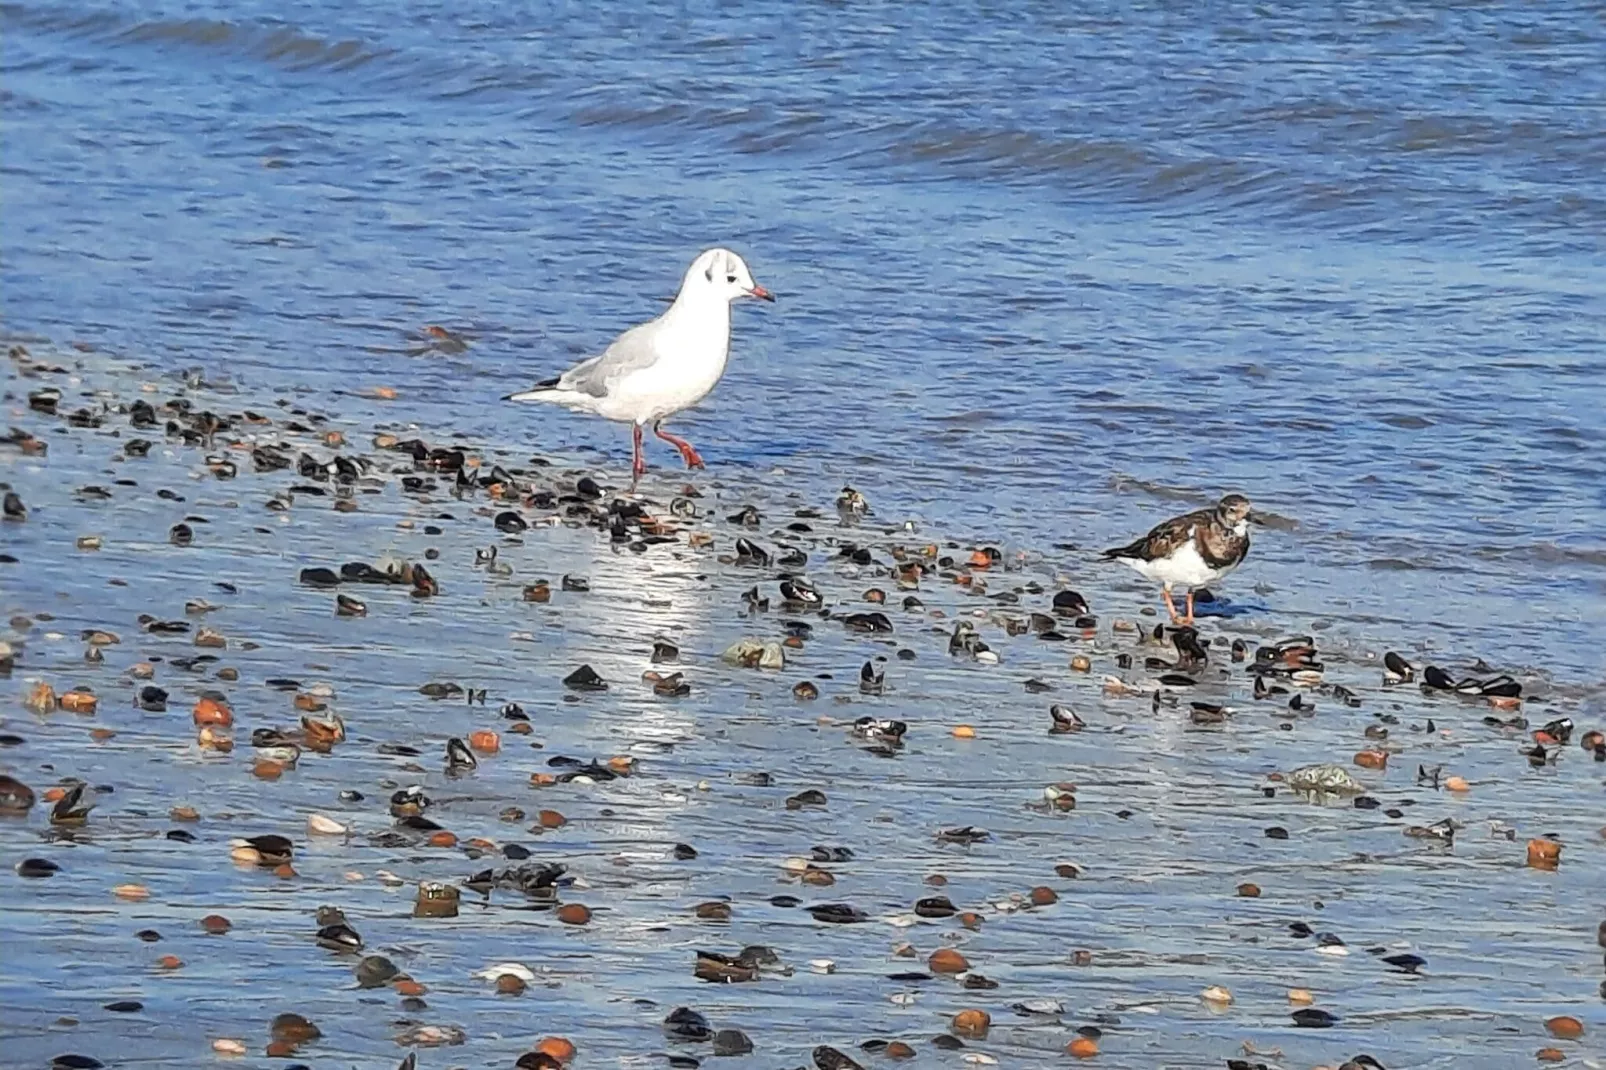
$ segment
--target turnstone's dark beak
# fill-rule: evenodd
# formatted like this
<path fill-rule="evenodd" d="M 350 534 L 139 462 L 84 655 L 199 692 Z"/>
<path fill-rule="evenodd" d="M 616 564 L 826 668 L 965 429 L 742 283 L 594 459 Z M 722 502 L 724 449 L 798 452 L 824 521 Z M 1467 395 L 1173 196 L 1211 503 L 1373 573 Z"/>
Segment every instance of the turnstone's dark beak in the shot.
<path fill-rule="evenodd" d="M 1260 513 L 1250 512 L 1246 518 L 1251 524 L 1259 526 L 1266 526 L 1267 522 Z"/>
<path fill-rule="evenodd" d="M 750 296 L 773 303 L 775 299 L 774 295 L 760 284 L 756 284 L 747 292 Z"/>

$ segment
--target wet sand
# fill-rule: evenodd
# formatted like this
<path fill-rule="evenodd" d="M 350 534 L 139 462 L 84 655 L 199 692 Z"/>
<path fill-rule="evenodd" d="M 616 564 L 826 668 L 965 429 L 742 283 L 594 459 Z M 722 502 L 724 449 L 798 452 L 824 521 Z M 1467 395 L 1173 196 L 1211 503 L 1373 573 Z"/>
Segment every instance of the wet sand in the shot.
<path fill-rule="evenodd" d="M 1199 622 L 1210 661 L 1163 685 L 1177 646 L 1151 637 L 1158 592 L 1047 531 L 1037 545 L 986 547 L 876 511 L 860 520 L 789 491 L 784 473 L 748 482 L 656 466 L 632 497 L 625 465 L 598 472 L 454 427 L 410 427 L 407 397 L 253 396 L 34 341 L 7 361 L 0 473 L 28 512 L 1 527 L 0 602 L 16 664 L 0 684 L 0 769 L 38 791 L 82 780 L 94 807 L 81 827 L 52 826 L 48 801 L 0 821 L 5 1065 L 41 1065 L 72 1052 L 112 1065 L 210 1064 L 220 1038 L 242 1043 L 241 1065 L 266 1065 L 271 1018 L 302 1013 L 323 1035 L 279 1054 L 310 1065 L 390 1066 L 416 1046 L 421 1066 L 511 1066 L 544 1035 L 572 1039 L 578 1065 L 816 1065 L 828 1044 L 868 1067 L 893 1061 L 865 1041 L 905 1041 L 915 1066 L 1074 1064 L 1066 1045 L 1097 1035 L 1092 1064 L 1112 1067 L 1333 1066 L 1366 1051 L 1387 1067 L 1511 1067 L 1558 1055 L 1562 1065 L 1600 1065 L 1602 1014 L 1603 765 L 1578 742 L 1599 724 L 1562 683 L 1528 678 L 1514 707 L 1419 687 L 1383 684 L 1383 648 L 1317 646 L 1310 675 L 1262 674 L 1287 693 L 1255 699 L 1254 651 L 1309 632 L 1313 623 L 1250 605 L 1254 557 L 1230 583 L 1245 612 Z M 297 697 L 343 719 L 346 738 L 265 776 L 252 731 L 299 728 Z M 300 582 L 303 571 L 387 556 L 426 566 L 440 593 L 420 599 L 407 584 Z M 476 482 L 499 464 L 511 476 L 500 499 L 374 443 L 378 434 L 464 452 Z M 462 886 L 482 870 L 551 862 L 567 867 L 555 899 Z M 750 1037 L 754 1053 L 722 1057 L 661 1027 L 683 1005 Z M 694 977 L 698 950 L 731 955 L 752 944 L 775 951 L 753 981 L 721 986 Z M 389 797 L 421 784 L 451 845 L 396 826 Z M 270 833 L 294 841 L 293 873 L 231 860 L 231 840 Z M 1281 775 L 1320 762 L 1343 767 L 1365 794 L 1301 795 Z M 192 712 L 208 690 L 227 696 L 232 751 L 201 746 Z M 781 642 L 794 621 L 784 669 L 743 668 L 720 655 L 744 637 Z M 359 955 L 316 945 L 319 906 L 338 905 L 365 942 Z M 501 741 L 472 771 L 447 775 L 446 741 L 490 729 Z M 357 988 L 360 955 L 385 955 L 424 989 Z M 297 472 L 300 454 L 368 460 L 350 485 Z M 420 881 L 462 888 L 455 918 L 414 917 Z M 988 1011 L 992 1027 L 955 1049 L 932 1043 L 965 1008 Z M 1086 597 L 1093 623 L 1058 616 L 1047 640 L 1031 624 L 1070 588 Z M 535 974 L 526 993 L 509 996 L 475 972 L 514 961 Z M 907 723 L 902 745 L 857 737 L 850 725 L 861 716 Z M 824 607 L 782 605 L 782 574 L 808 576 Z M 958 622 L 969 622 L 998 663 L 949 649 Z M 568 780 L 566 759 L 609 761 L 629 775 Z M 917 917 L 915 902 L 940 894 L 977 919 Z M 807 557 L 792 567 L 737 555 L 742 540 Z M 961 978 L 930 971 L 929 955 L 948 947 L 969 961 Z M 462 1031 L 463 1045 L 426 1051 L 420 1026 Z M 1564 716 L 1577 720 L 1570 738 L 1547 747 L 1532 732 Z M 647 673 L 683 672 L 689 695 L 657 695 Z M 281 445 L 289 468 L 256 472 L 251 448 Z M 605 524 L 616 498 L 639 504 L 647 520 L 626 513 L 618 541 Z M 190 444 L 164 427 L 204 428 L 203 411 L 223 418 L 210 438 Z M 806 908 L 850 904 L 865 920 L 833 925 Z M 1053 735 L 1050 704 L 1073 708 L 1086 727 Z M 1561 1014 L 1581 1021 L 1583 1039 L 1557 1039 L 1544 1022 Z M 608 686 L 584 692 L 563 682 L 585 664 Z M 883 612 L 892 632 L 860 631 L 843 618 Z M 75 687 L 94 690 L 92 714 L 59 703 Z M 1505 669 L 1440 662 L 1455 681 Z M 146 686 L 168 691 L 165 712 L 139 708 Z M 131 427 L 133 402 L 153 405 L 157 426 Z M 60 865 L 45 879 L 17 872 L 30 857 Z M 58 697 L 48 710 L 24 706 L 41 681 Z M 591 908 L 585 925 L 560 922 L 557 904 Z M 30 406 L 30 393 L 61 391 L 54 415 Z M 347 827 L 345 835 L 310 834 L 315 813 Z M 366 616 L 337 615 L 338 593 L 365 602 Z M 1454 840 L 1406 834 L 1449 819 Z M 698 918 L 698 904 L 728 902 L 729 920 Z M 679 646 L 678 664 L 652 662 L 658 640 Z M 865 664 L 886 679 L 880 695 L 860 687 Z M 1326 1029 L 1298 1024 L 1309 1008 L 1335 1016 Z M 545 579 L 551 599 L 527 602 L 525 588 Z M 212 913 L 232 923 L 222 936 L 202 930 Z M 151 441 L 148 457 L 124 455 L 132 438 Z M 188 630 L 146 631 L 141 614 Z M 511 510 L 529 529 L 497 530 Z M 787 806 L 811 789 L 825 804 Z"/>

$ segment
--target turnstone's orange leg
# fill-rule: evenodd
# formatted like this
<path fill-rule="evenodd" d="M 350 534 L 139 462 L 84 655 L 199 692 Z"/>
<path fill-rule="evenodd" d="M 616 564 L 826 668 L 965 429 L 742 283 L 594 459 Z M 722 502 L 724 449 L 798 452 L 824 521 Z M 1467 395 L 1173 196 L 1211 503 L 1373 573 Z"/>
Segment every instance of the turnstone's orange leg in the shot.
<path fill-rule="evenodd" d="M 688 469 L 700 469 L 704 467 L 704 462 L 693 446 L 686 440 L 668 433 L 662 430 L 660 423 L 654 422 L 654 432 L 657 437 L 672 444 L 680 451 Z"/>
<path fill-rule="evenodd" d="M 1171 621 L 1175 624 L 1179 624 L 1182 622 L 1173 599 L 1171 586 L 1168 584 L 1163 587 L 1163 596 Z"/>
<path fill-rule="evenodd" d="M 1185 626 L 1192 626 L 1194 623 L 1194 591 L 1190 588 L 1186 596 L 1186 613 L 1185 617 L 1181 623 Z"/>

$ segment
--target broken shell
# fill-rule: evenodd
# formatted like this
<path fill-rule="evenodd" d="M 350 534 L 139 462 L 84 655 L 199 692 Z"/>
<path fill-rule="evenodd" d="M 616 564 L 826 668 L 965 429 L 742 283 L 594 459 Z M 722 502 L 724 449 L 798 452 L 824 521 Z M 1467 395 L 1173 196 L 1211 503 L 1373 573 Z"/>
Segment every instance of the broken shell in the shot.
<path fill-rule="evenodd" d="M 347 827 L 333 819 L 320 814 L 310 814 L 307 820 L 309 832 L 322 835 L 343 835 L 348 831 Z"/>

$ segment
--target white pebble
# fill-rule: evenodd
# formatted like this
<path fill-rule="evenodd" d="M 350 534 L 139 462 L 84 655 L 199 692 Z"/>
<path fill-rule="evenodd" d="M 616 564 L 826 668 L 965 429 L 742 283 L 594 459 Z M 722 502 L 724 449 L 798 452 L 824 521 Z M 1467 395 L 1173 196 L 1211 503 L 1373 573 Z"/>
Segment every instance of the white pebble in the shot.
<path fill-rule="evenodd" d="M 309 815 L 307 821 L 309 832 L 313 834 L 326 835 L 343 835 L 349 830 L 346 826 L 324 815 L 315 813 Z"/>
<path fill-rule="evenodd" d="M 246 1052 L 246 1046 L 241 1041 L 230 1038 L 217 1038 L 212 1043 L 212 1050 L 219 1054 L 230 1056 L 243 1056 Z"/>
<path fill-rule="evenodd" d="M 814 972 L 824 974 L 830 974 L 835 972 L 835 964 L 832 960 L 826 959 L 814 959 L 809 962 L 810 967 Z"/>
<path fill-rule="evenodd" d="M 517 962 L 505 962 L 492 965 L 474 973 L 473 976 L 478 979 L 493 982 L 501 975 L 510 974 L 518 977 L 527 984 L 533 984 L 536 980 L 536 974 L 526 966 Z"/>
<path fill-rule="evenodd" d="M 913 993 L 902 992 L 892 994 L 889 998 L 892 1003 L 901 1006 L 912 1006 L 917 1002 L 917 996 Z"/>

